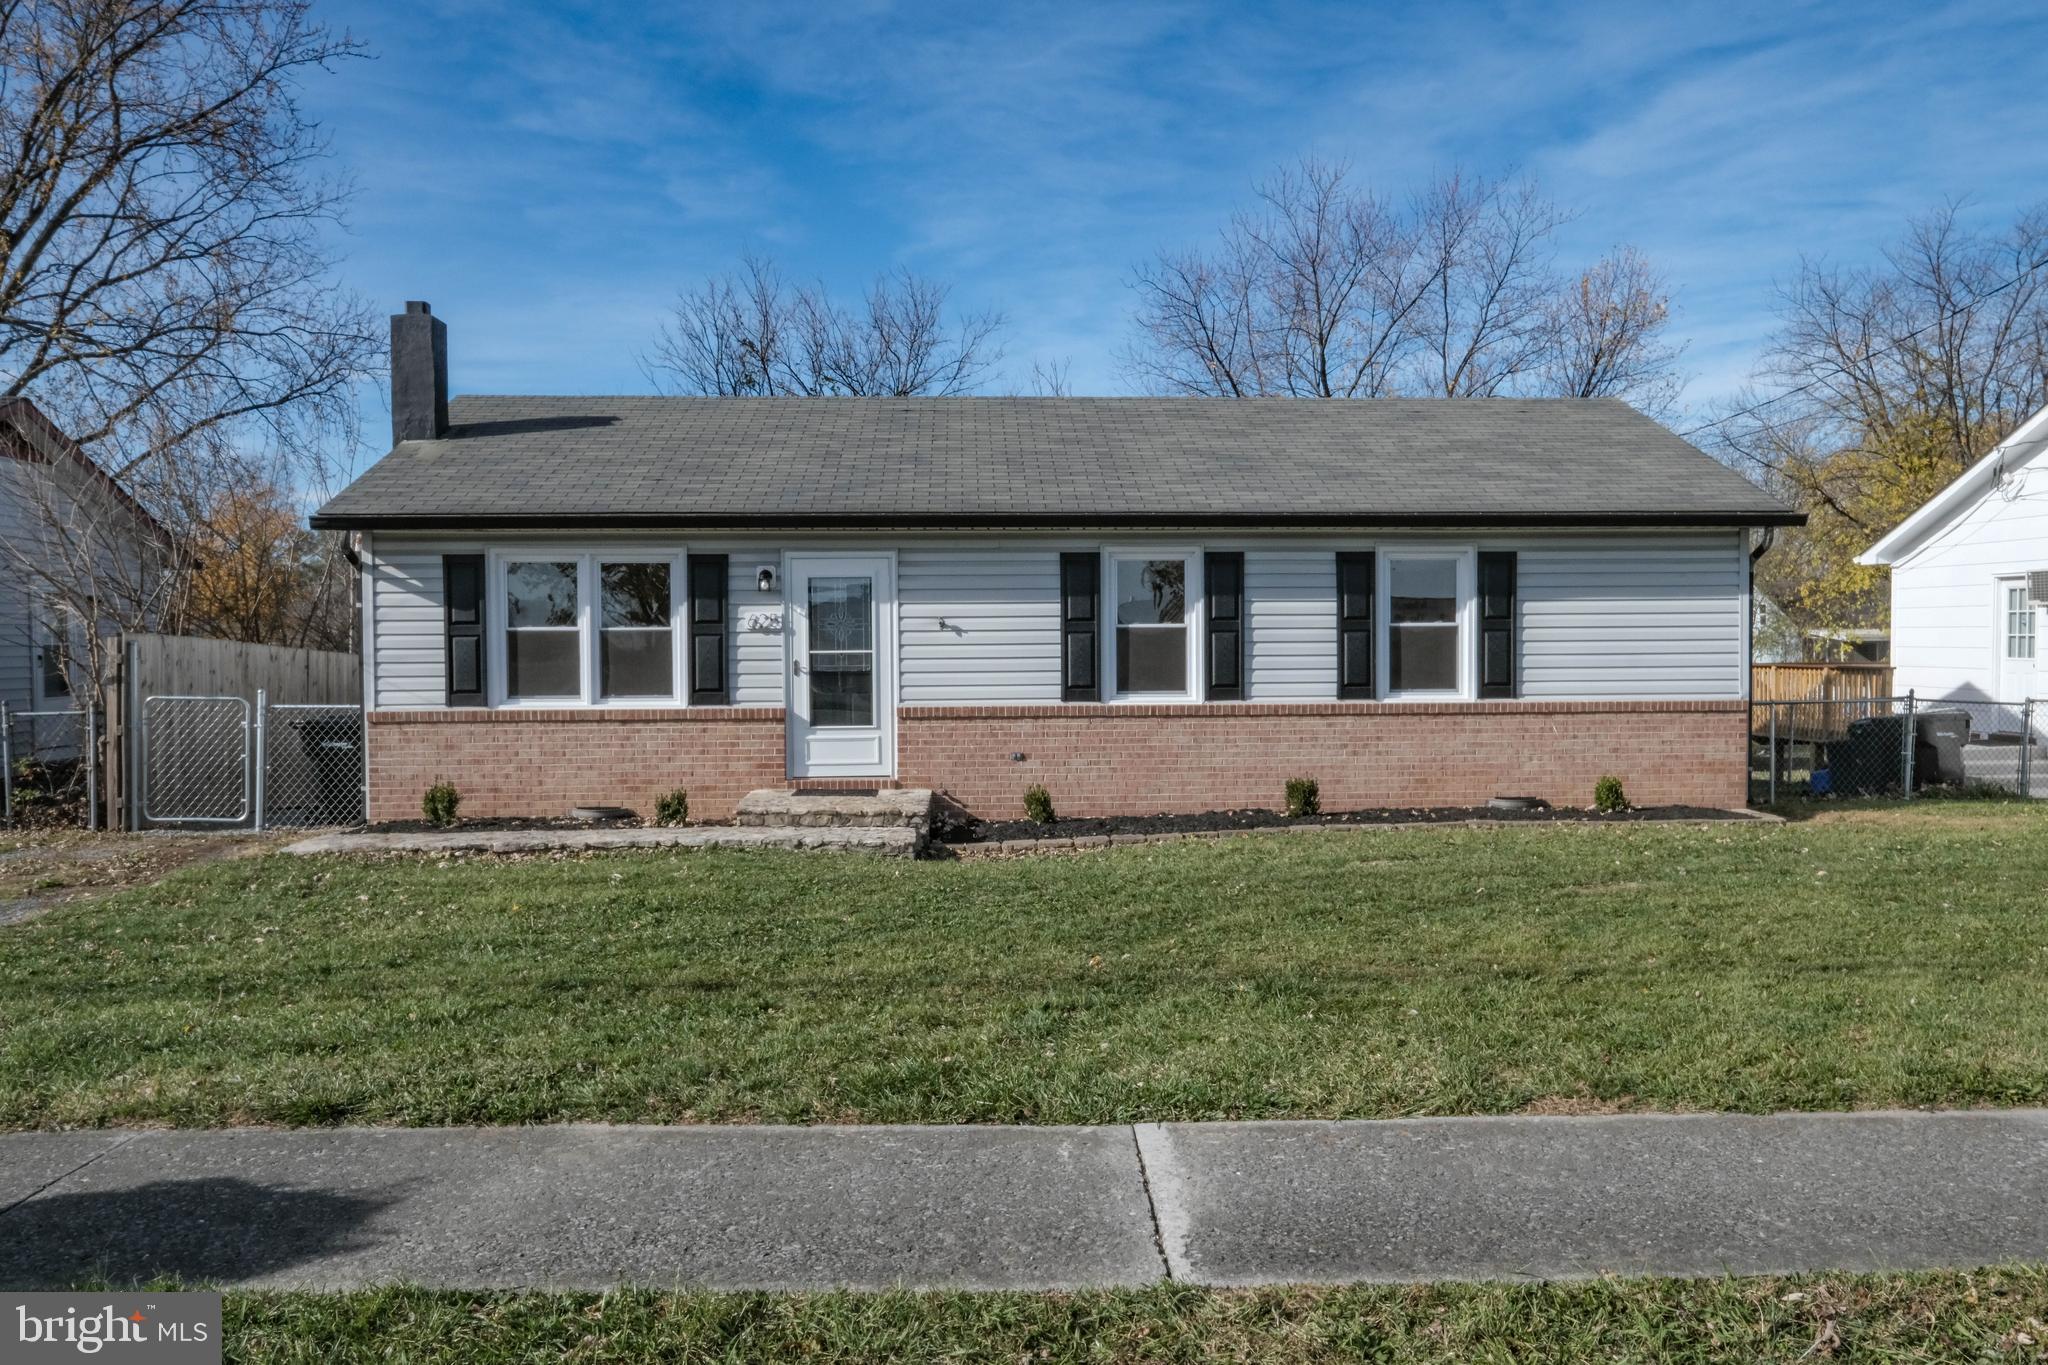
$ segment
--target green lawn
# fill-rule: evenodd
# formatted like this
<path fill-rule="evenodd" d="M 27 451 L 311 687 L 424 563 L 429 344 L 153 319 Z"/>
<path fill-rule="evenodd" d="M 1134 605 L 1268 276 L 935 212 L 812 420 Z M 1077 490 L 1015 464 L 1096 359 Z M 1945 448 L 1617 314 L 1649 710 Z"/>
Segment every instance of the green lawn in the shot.
<path fill-rule="evenodd" d="M 582 1119 L 1053 1122 L 1472 1113 L 1629 1107 L 1738 1110 L 2035 1103 L 2048 1096 L 2048 1010 L 2042 1007 L 2048 916 L 2048 806 L 1955 802 L 1762 825 L 1313 834 L 1154 846 L 1005 861 L 915 864 L 844 856 L 688 853 L 465 862 L 266 859 L 218 864 L 0 931 L 0 1126 L 358 1122 L 428 1124 Z"/>
<path fill-rule="evenodd" d="M 1180 1286 L 1089 1294 L 669 1295 L 646 1293 L 483 1296 L 395 1289 L 347 1295 L 232 1295 L 226 1303 L 228 1359 L 256 1364 L 377 1360 L 497 1365 L 501 1362 L 779 1361 L 1266 1362 L 1583 1362 L 1928 1361 L 2039 1360 L 2048 1316 L 2048 1271 L 2019 1267 L 1960 1274 L 1604 1282 L 1550 1285 L 1385 1287 L 1216 1293 Z"/>

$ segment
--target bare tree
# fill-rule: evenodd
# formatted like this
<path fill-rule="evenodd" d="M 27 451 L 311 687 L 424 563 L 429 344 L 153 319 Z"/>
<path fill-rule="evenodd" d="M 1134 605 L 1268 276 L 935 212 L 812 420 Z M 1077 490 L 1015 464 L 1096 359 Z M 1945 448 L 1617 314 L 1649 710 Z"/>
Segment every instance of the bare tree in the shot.
<path fill-rule="evenodd" d="M 1064 398 L 1073 396 L 1071 382 L 1071 358 L 1064 358 L 1054 361 L 1034 360 L 1032 368 L 1031 389 L 1033 396 L 1042 397 Z"/>
<path fill-rule="evenodd" d="M 116 478 L 147 484 L 146 466 L 203 452 L 208 434 L 272 445 L 307 466 L 325 465 L 334 429 L 352 430 L 355 382 L 367 374 L 379 347 L 368 308 L 335 288 L 324 232 L 337 218 L 347 187 L 317 173 L 326 145 L 294 101 L 296 79 L 359 53 L 356 44 L 311 22 L 306 0 L 0 0 L 0 396 L 27 395 Z"/>
<path fill-rule="evenodd" d="M 1761 562 L 1771 592 L 1802 624 L 1865 625 L 1884 619 L 1887 599 L 1882 571 L 1855 564 L 1855 556 L 1980 458 L 2048 400 L 2048 208 L 2023 213 L 2004 232 L 1986 233 L 1966 228 L 1954 203 L 1910 223 L 1879 264 L 1848 268 L 1807 260 L 1779 294 L 1780 325 L 1748 390 L 1692 435 L 1809 513 L 1809 525 L 1784 537 L 1783 550 Z"/>
<path fill-rule="evenodd" d="M 347 196 L 347 186 L 320 173 L 327 146 L 295 102 L 297 80 L 359 53 L 356 44 L 313 23 L 306 0 L 0 0 L 0 404 L 26 447 L 16 493 L 34 525 L 5 544 L 6 568 L 38 604 L 74 621 L 83 675 L 98 680 L 100 643 L 118 629 L 160 629 L 179 622 L 195 527 L 187 511 L 238 482 L 252 460 L 317 487 L 355 438 L 355 383 L 371 374 L 381 347 L 369 308 L 335 286 L 327 237 Z"/>
<path fill-rule="evenodd" d="M 1163 253 L 1135 273 L 1140 344 L 1126 356 L 1127 368 L 1145 384 L 1168 392 L 1212 396 L 1367 397 L 1387 393 L 1413 336 L 1414 313 L 1431 281 L 1418 260 L 1414 233 L 1376 196 L 1350 187 L 1344 165 L 1307 159 L 1258 185 L 1259 210 L 1235 217 L 1213 256 L 1195 252 Z"/>
<path fill-rule="evenodd" d="M 1553 293 L 1547 305 L 1546 342 L 1539 370 L 1543 391 L 1562 397 L 1623 397 L 1645 412 L 1660 416 L 1669 412 L 1681 386 L 1675 367 L 1681 348 L 1661 339 L 1672 308 L 1664 279 L 1636 249 L 1623 245 Z"/>
<path fill-rule="evenodd" d="M 1502 183 L 1453 173 L 1419 197 L 1416 209 L 1421 254 L 1430 278 L 1427 302 L 1418 311 L 1419 389 L 1449 397 L 1492 397 L 1538 366 L 1545 352 L 1547 307 L 1556 287 L 1550 268 L 1552 236 L 1567 219 L 1530 182 Z"/>
<path fill-rule="evenodd" d="M 950 288 L 903 270 L 878 277 L 855 310 L 836 305 L 822 283 L 790 288 L 772 261 L 749 256 L 738 273 L 718 275 L 679 296 L 672 315 L 641 362 L 652 383 L 667 391 L 716 396 L 943 396 L 971 392 L 1001 356 L 1002 314 L 987 312 L 945 318 Z"/>
<path fill-rule="evenodd" d="M 1257 207 L 1232 219 L 1213 250 L 1164 251 L 1134 272 L 1136 340 L 1125 356 L 1126 371 L 1154 391 L 1209 396 L 1375 397 L 1403 393 L 1459 397 L 1514 393 L 1576 393 L 1589 382 L 1598 393 L 1661 394 L 1678 352 L 1660 340 L 1669 316 L 1668 299 L 1642 257 L 1626 248 L 1567 285 L 1552 270 L 1553 238 L 1567 219 L 1530 181 L 1491 181 L 1454 172 L 1406 199 L 1405 207 L 1351 181 L 1344 165 L 1307 159 L 1257 186 Z M 1596 372 L 1585 375 L 1565 352 L 1575 305 L 1581 332 L 1598 326 Z M 1614 302 L 1627 303 L 1625 317 L 1607 316 Z M 1646 299 L 1616 292 L 1646 288 Z"/>

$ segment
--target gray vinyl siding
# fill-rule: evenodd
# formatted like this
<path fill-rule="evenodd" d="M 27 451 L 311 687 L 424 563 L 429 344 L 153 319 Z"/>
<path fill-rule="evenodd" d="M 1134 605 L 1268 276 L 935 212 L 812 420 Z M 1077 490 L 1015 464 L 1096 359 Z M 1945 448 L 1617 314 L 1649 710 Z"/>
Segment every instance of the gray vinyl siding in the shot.
<path fill-rule="evenodd" d="M 742 706 L 780 706 L 785 704 L 785 655 L 781 622 L 783 608 L 781 583 L 765 594 L 758 590 L 758 569 L 766 565 L 779 568 L 781 550 L 772 548 L 724 549 L 709 546 L 698 553 L 727 553 L 730 626 L 728 633 L 728 663 L 733 681 L 732 702 Z"/>
<path fill-rule="evenodd" d="M 446 699 L 443 576 L 441 554 L 412 551 L 376 553 L 373 546 L 371 585 L 376 654 L 374 706 L 398 708 L 444 705 Z"/>
<path fill-rule="evenodd" d="M 1745 695 L 1743 543 L 1735 532 L 1717 536 L 1548 546 L 1522 544 L 1519 557 L 1521 696 L 1533 699 L 1735 699 Z"/>
<path fill-rule="evenodd" d="M 1330 700 L 1335 697 L 1337 640 L 1335 552 L 1327 547 L 1247 550 L 1245 567 L 1247 618 L 1247 699 L 1254 701 Z"/>
<path fill-rule="evenodd" d="M 1055 549 L 904 548 L 898 555 L 898 590 L 901 631 L 900 687 L 902 704 L 993 704 L 1057 702 L 1060 697 L 1059 555 Z"/>
<path fill-rule="evenodd" d="M 27 586 L 22 580 L 25 570 L 18 564 L 7 564 L 5 555 L 0 553 L 0 699 L 13 709 L 28 709 L 32 703 L 32 677 L 33 651 Z M 26 466 L 0 456 L 0 542 L 10 547 L 33 543 L 37 532 L 33 517 L 23 505 L 26 495 L 20 485 Z"/>

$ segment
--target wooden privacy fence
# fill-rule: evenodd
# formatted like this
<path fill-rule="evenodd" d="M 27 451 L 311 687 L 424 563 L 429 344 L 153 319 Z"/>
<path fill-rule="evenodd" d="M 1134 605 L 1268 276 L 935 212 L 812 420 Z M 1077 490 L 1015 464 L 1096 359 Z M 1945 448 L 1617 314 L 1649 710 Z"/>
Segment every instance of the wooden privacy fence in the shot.
<path fill-rule="evenodd" d="M 1799 709 L 1810 739 L 1841 738 L 1850 721 L 1872 713 L 1871 703 L 1893 696 L 1893 668 L 1888 664 L 1775 663 L 1751 665 L 1752 734 L 1767 733 L 1771 702 L 1814 702 L 1827 704 Z"/>
<path fill-rule="evenodd" d="M 356 654 L 153 634 L 124 634 L 116 659 L 116 675 L 105 689 L 107 717 L 103 747 L 106 781 L 100 785 L 110 828 L 135 828 L 147 822 L 137 808 L 138 777 L 145 758 L 139 730 L 139 712 L 147 698 L 240 698 L 253 706 L 260 690 L 270 706 L 359 706 L 362 695 L 362 658 Z"/>

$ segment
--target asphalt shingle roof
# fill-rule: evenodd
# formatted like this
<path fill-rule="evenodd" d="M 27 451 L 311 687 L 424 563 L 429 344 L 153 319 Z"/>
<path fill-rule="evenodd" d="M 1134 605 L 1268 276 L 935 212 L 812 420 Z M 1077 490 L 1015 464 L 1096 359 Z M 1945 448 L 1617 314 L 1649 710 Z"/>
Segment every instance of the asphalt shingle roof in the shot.
<path fill-rule="evenodd" d="M 1657 423 L 1612 400 L 1255 400 L 1112 398 L 788 399 L 458 397 L 445 439 L 401 444 L 315 514 L 316 527 L 375 529 L 499 526 L 741 526 L 901 527 L 1528 524 L 1789 524 L 1800 516 Z"/>

